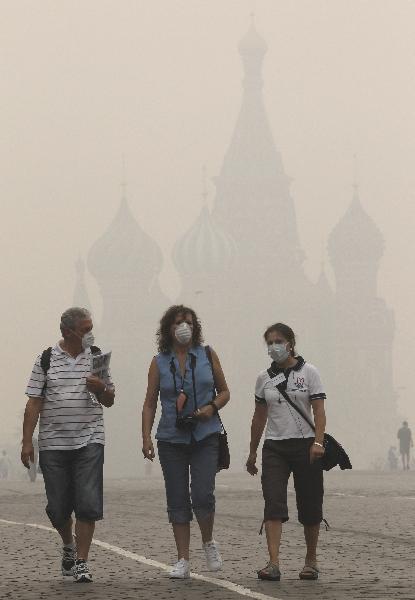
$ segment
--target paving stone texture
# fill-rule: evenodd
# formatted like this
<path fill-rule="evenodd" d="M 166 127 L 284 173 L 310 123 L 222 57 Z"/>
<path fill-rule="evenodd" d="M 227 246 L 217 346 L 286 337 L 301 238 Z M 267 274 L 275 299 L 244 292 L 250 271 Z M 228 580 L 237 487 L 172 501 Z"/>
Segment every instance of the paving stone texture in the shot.
<path fill-rule="evenodd" d="M 298 573 L 303 564 L 304 552 L 303 532 L 296 520 L 295 497 L 291 487 L 289 492 L 290 520 L 284 527 L 281 554 L 282 582 L 259 582 L 255 571 L 266 564 L 266 537 L 258 535 L 262 517 L 262 498 L 259 479 L 243 474 L 221 473 L 217 480 L 217 512 L 215 538 L 219 541 L 224 560 L 224 569 L 213 577 L 241 585 L 254 592 L 285 600 L 370 600 L 415 599 L 415 472 L 336 472 L 326 474 L 325 515 L 331 526 L 329 532 L 322 527 L 320 541 L 320 557 L 321 579 L 315 583 L 298 580 Z M 18 600 L 46 600 L 87 598 L 91 600 L 203 600 L 235 600 L 244 596 L 214 584 L 195 580 L 181 582 L 169 580 L 164 571 L 140 563 L 94 545 L 89 558 L 95 581 L 92 585 L 82 585 L 64 581 L 60 575 L 59 540 L 56 534 L 22 525 L 9 525 L 0 522 L 0 561 L 1 567 L 0 598 Z M 164 487 L 159 477 L 137 480 L 107 480 L 105 487 L 105 519 L 96 526 L 96 539 L 166 564 L 174 563 L 175 557 L 173 538 L 166 518 Z M 0 481 L 0 519 L 50 526 L 44 511 L 45 501 L 42 477 L 34 483 L 26 482 Z M 192 527 L 191 567 L 195 573 L 210 576 L 205 567 L 196 523 Z"/>

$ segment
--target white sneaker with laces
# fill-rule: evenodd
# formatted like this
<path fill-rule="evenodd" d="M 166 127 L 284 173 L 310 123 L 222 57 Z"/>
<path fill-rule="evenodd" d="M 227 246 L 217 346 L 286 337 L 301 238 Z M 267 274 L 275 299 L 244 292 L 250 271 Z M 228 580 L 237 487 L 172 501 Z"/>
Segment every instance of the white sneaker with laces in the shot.
<path fill-rule="evenodd" d="M 172 568 L 169 573 L 169 577 L 175 579 L 186 579 L 190 577 L 190 565 L 188 560 L 181 558 Z"/>
<path fill-rule="evenodd" d="M 207 566 L 209 571 L 218 571 L 222 569 L 223 561 L 219 549 L 217 542 L 213 540 L 203 544 L 203 548 L 206 556 Z"/>

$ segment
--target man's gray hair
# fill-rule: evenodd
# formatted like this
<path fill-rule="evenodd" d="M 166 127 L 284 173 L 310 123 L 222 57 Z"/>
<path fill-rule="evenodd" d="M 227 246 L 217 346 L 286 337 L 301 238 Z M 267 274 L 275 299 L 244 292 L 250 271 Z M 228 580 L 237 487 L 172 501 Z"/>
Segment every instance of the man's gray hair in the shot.
<path fill-rule="evenodd" d="M 85 319 L 90 319 L 91 315 L 90 311 L 84 308 L 76 307 L 71 307 L 62 314 L 61 319 L 60 328 L 75 329 L 78 321 Z"/>

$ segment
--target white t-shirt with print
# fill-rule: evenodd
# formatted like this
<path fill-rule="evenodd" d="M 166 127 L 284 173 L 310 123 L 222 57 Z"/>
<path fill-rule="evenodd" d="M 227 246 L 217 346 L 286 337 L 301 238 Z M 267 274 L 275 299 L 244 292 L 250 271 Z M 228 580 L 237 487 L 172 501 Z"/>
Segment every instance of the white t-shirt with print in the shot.
<path fill-rule="evenodd" d="M 284 398 L 276 387 L 276 383 L 270 375 L 267 370 L 263 370 L 258 376 L 255 389 L 255 402 L 260 403 L 266 403 L 268 408 L 268 415 L 265 439 L 278 440 L 296 438 L 307 438 L 314 437 L 314 432 L 310 426 Z M 292 402 L 313 422 L 311 402 L 317 399 L 325 399 L 326 395 L 318 372 L 315 366 L 304 361 L 301 357 L 297 357 L 297 366 L 285 372 L 287 383 L 286 391 Z M 276 367 L 273 362 L 273 369 L 276 374 L 285 373 Z"/>

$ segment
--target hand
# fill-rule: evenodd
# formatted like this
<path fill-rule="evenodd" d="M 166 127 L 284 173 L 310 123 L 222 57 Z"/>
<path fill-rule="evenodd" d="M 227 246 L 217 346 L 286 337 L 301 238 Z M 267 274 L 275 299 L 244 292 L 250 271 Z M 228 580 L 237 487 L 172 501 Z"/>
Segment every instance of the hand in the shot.
<path fill-rule="evenodd" d="M 215 411 L 213 407 L 209 404 L 197 410 L 194 414 L 197 419 L 203 422 L 207 421 L 214 415 Z"/>
<path fill-rule="evenodd" d="M 310 463 L 312 463 L 319 459 L 320 459 L 324 456 L 325 450 L 324 448 L 313 443 L 311 447 L 310 448 Z"/>
<path fill-rule="evenodd" d="M 91 375 L 86 378 L 86 386 L 88 390 L 89 391 L 95 394 L 98 394 L 103 392 L 106 386 L 105 382 L 98 377 L 94 375 Z"/>
<path fill-rule="evenodd" d="M 24 466 L 28 469 L 30 469 L 30 462 L 34 464 L 34 450 L 33 443 L 31 442 L 26 442 L 28 443 L 23 443 L 22 447 L 21 456 L 21 460 Z"/>
<path fill-rule="evenodd" d="M 143 441 L 142 451 L 144 458 L 153 461 L 155 457 L 155 453 L 153 444 L 151 438 L 149 438 Z"/>
<path fill-rule="evenodd" d="M 246 467 L 249 474 L 253 476 L 257 474 L 258 473 L 258 469 L 256 466 L 256 462 L 257 456 L 256 452 L 254 453 L 250 453 L 248 459 L 246 463 Z"/>

